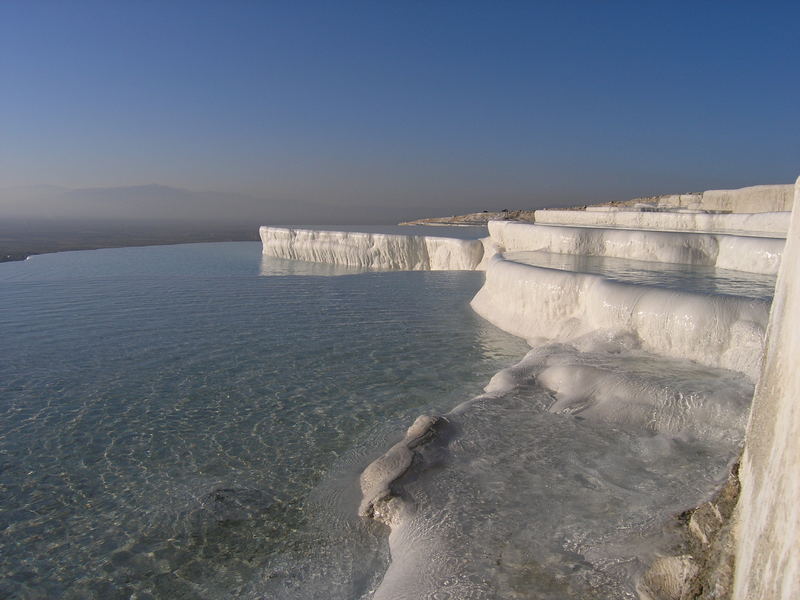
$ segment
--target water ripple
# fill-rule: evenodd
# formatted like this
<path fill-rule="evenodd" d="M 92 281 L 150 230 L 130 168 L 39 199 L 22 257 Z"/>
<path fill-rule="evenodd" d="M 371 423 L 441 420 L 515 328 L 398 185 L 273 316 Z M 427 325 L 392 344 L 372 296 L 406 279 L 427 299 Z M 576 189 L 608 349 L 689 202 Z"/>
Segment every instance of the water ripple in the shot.
<path fill-rule="evenodd" d="M 16 598 L 197 598 L 260 597 L 273 588 L 283 597 L 302 597 L 298 582 L 323 581 L 344 598 L 369 589 L 386 560 L 382 530 L 355 520 L 355 479 L 360 468 L 385 448 L 386 439 L 425 406 L 445 409 L 478 392 L 496 370 L 520 358 L 526 346 L 480 321 L 466 305 L 483 278 L 479 273 L 371 273 L 352 277 L 260 276 L 264 266 L 256 244 L 210 244 L 79 252 L 37 257 L 20 265 L 0 265 L 0 331 L 6 351 L 0 367 L 0 490 L 4 499 L 0 517 L 0 596 Z"/>

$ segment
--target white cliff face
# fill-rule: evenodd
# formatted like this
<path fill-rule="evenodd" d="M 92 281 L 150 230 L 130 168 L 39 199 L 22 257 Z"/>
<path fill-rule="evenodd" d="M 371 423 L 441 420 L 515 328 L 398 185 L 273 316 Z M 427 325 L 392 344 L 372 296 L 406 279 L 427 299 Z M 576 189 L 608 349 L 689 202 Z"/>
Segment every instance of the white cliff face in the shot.
<path fill-rule="evenodd" d="M 696 265 L 704 265 L 764 274 L 776 274 L 779 267 L 784 240 L 768 238 L 708 234 L 557 226 L 501 221 L 491 221 L 488 226 L 492 240 L 500 246 L 504 252 L 527 251 L 541 251 L 554 253 L 626 258 L 648 261 Z"/>
<path fill-rule="evenodd" d="M 476 270 L 484 255 L 484 246 L 481 240 L 465 240 L 441 237 L 421 236 L 423 239 L 431 270 Z"/>
<path fill-rule="evenodd" d="M 661 212 L 642 210 L 611 209 L 614 207 L 588 207 L 585 211 L 579 210 L 536 210 L 535 221 L 540 224 L 554 224 L 593 227 L 602 227 L 667 231 L 703 232 L 738 235 L 742 234 L 769 237 L 785 237 L 788 228 L 791 212 L 780 212 L 715 214 L 699 212 Z M 607 210 L 597 210 L 603 208 Z"/>
<path fill-rule="evenodd" d="M 485 271 L 492 257 L 499 253 L 503 252 L 505 250 L 490 236 L 480 240 L 483 247 L 483 255 L 481 260 L 477 267 L 477 270 Z"/>
<path fill-rule="evenodd" d="M 750 213 L 766 211 L 792 211 L 795 200 L 794 186 L 790 184 L 782 184 L 778 185 L 761 185 L 729 190 L 709 190 L 702 193 L 701 208 L 711 210 L 728 210 L 739 213 Z"/>
<path fill-rule="evenodd" d="M 475 270 L 483 257 L 483 243 L 479 240 L 465 240 L 440 237 L 395 235 L 352 232 L 318 231 L 286 228 L 260 227 L 264 255 L 288 259 L 347 265 L 378 269 L 409 270 Z"/>
<path fill-rule="evenodd" d="M 794 186 L 790 184 L 773 184 L 752 186 L 737 189 L 717 190 L 710 190 L 700 193 L 662 195 L 653 197 L 634 199 L 640 201 L 635 205 L 647 208 L 654 207 L 679 210 L 684 209 L 699 211 L 723 211 L 737 213 L 755 213 L 789 211 L 793 209 L 794 193 Z"/>
<path fill-rule="evenodd" d="M 609 281 L 598 275 L 562 271 L 520 264 L 495 256 L 489 263 L 485 283 L 471 303 L 475 311 L 501 329 L 535 342 L 543 340 L 568 341 L 598 329 L 631 334 L 637 338 L 645 350 L 672 357 L 687 358 L 707 365 L 738 370 L 755 379 L 759 369 L 764 331 L 767 323 L 768 303 L 731 296 L 712 296 Z"/>
<path fill-rule="evenodd" d="M 800 211 L 795 209 L 787 241 L 784 264 L 779 274 L 769 324 L 763 370 L 756 389 L 746 439 L 745 449 L 740 469 L 741 493 L 737 514 L 734 600 L 787 600 L 800 598 L 800 371 L 798 365 L 800 354 Z M 800 199 L 800 178 L 796 186 L 795 205 Z"/>
<path fill-rule="evenodd" d="M 785 244 L 784 239 L 775 239 L 724 235 L 716 236 L 718 247 L 718 251 L 714 266 L 720 268 L 773 275 L 778 273 Z"/>
<path fill-rule="evenodd" d="M 775 274 L 779 268 L 784 239 L 741 236 L 538 225 L 504 221 L 491 221 L 489 225 L 490 237 L 478 241 L 439 237 L 324 231 L 284 228 L 260 227 L 264 255 L 295 260 L 393 270 L 486 270 L 491 257 L 498 253 L 521 251 L 542 251 L 561 254 L 599 256 L 693 265 L 703 265 L 762 274 Z"/>

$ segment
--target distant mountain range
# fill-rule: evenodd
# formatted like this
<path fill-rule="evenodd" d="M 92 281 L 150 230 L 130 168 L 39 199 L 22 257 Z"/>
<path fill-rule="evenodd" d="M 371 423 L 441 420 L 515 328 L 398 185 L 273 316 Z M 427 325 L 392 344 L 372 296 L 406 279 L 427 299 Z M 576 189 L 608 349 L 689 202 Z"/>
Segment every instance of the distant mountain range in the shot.
<path fill-rule="evenodd" d="M 130 186 L 75 188 L 47 185 L 0 188 L 0 218 L 27 219 L 129 221 L 163 221 L 187 223 L 193 222 L 231 224 L 342 224 L 395 223 L 400 220 L 416 217 L 430 210 L 424 206 L 405 206 L 399 207 L 351 205 L 332 205 L 321 202 L 269 198 L 229 192 L 199 191 L 156 184 Z"/>

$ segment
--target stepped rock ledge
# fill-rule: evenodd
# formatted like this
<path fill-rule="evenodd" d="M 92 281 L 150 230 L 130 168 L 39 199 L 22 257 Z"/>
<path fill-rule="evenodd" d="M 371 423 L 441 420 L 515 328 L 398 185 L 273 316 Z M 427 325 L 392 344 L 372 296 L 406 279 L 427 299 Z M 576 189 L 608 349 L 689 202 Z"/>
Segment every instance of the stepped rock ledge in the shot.
<path fill-rule="evenodd" d="M 657 557 L 638 582 L 637 591 L 643 600 L 723 599 L 742 600 L 790 600 L 800 597 L 800 369 L 800 214 L 800 178 L 795 185 L 780 185 L 646 198 L 568 210 L 525 211 L 525 222 L 504 219 L 489 222 L 490 237 L 478 241 L 438 237 L 325 232 L 262 226 L 263 254 L 285 258 L 352 265 L 377 269 L 486 271 L 485 283 L 471 304 L 476 312 L 504 330 L 529 339 L 573 340 L 602 325 L 627 332 L 646 350 L 740 371 L 756 382 L 743 453 L 725 485 L 708 501 L 682 515 L 685 542 L 672 554 Z M 620 284 L 599 276 L 520 264 L 503 256 L 507 252 L 523 250 L 698 265 L 778 276 L 773 303 L 720 295 L 711 300 L 701 294 Z M 420 416 L 403 439 L 365 470 L 361 479 L 363 498 L 359 513 L 395 526 L 406 508 L 395 484 L 420 461 L 417 451 L 432 442 L 447 423 L 445 418 Z M 462 224 L 489 220 L 479 213 L 454 221 Z M 447 219 L 428 219 L 429 224 L 449 224 Z M 602 292 L 603 301 L 592 297 Z"/>

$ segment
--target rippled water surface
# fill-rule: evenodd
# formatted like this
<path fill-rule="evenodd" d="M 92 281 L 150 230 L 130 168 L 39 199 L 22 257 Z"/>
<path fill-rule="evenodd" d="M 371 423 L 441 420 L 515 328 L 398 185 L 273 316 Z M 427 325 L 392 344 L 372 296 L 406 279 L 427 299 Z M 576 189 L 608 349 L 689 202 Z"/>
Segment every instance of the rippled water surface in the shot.
<path fill-rule="evenodd" d="M 356 519 L 356 478 L 362 467 L 385 449 L 420 411 L 445 410 L 480 391 L 493 373 L 523 356 L 526 345 L 477 318 L 466 304 L 482 283 L 482 273 L 466 272 L 356 273 L 350 269 L 261 258 L 258 243 L 227 243 L 98 250 L 37 256 L 24 262 L 0 264 L 0 336 L 4 354 L 0 366 L 0 596 L 14 598 L 225 598 L 303 595 L 302 589 L 326 589 L 331 597 L 358 597 L 373 588 L 388 562 L 384 530 Z"/>

